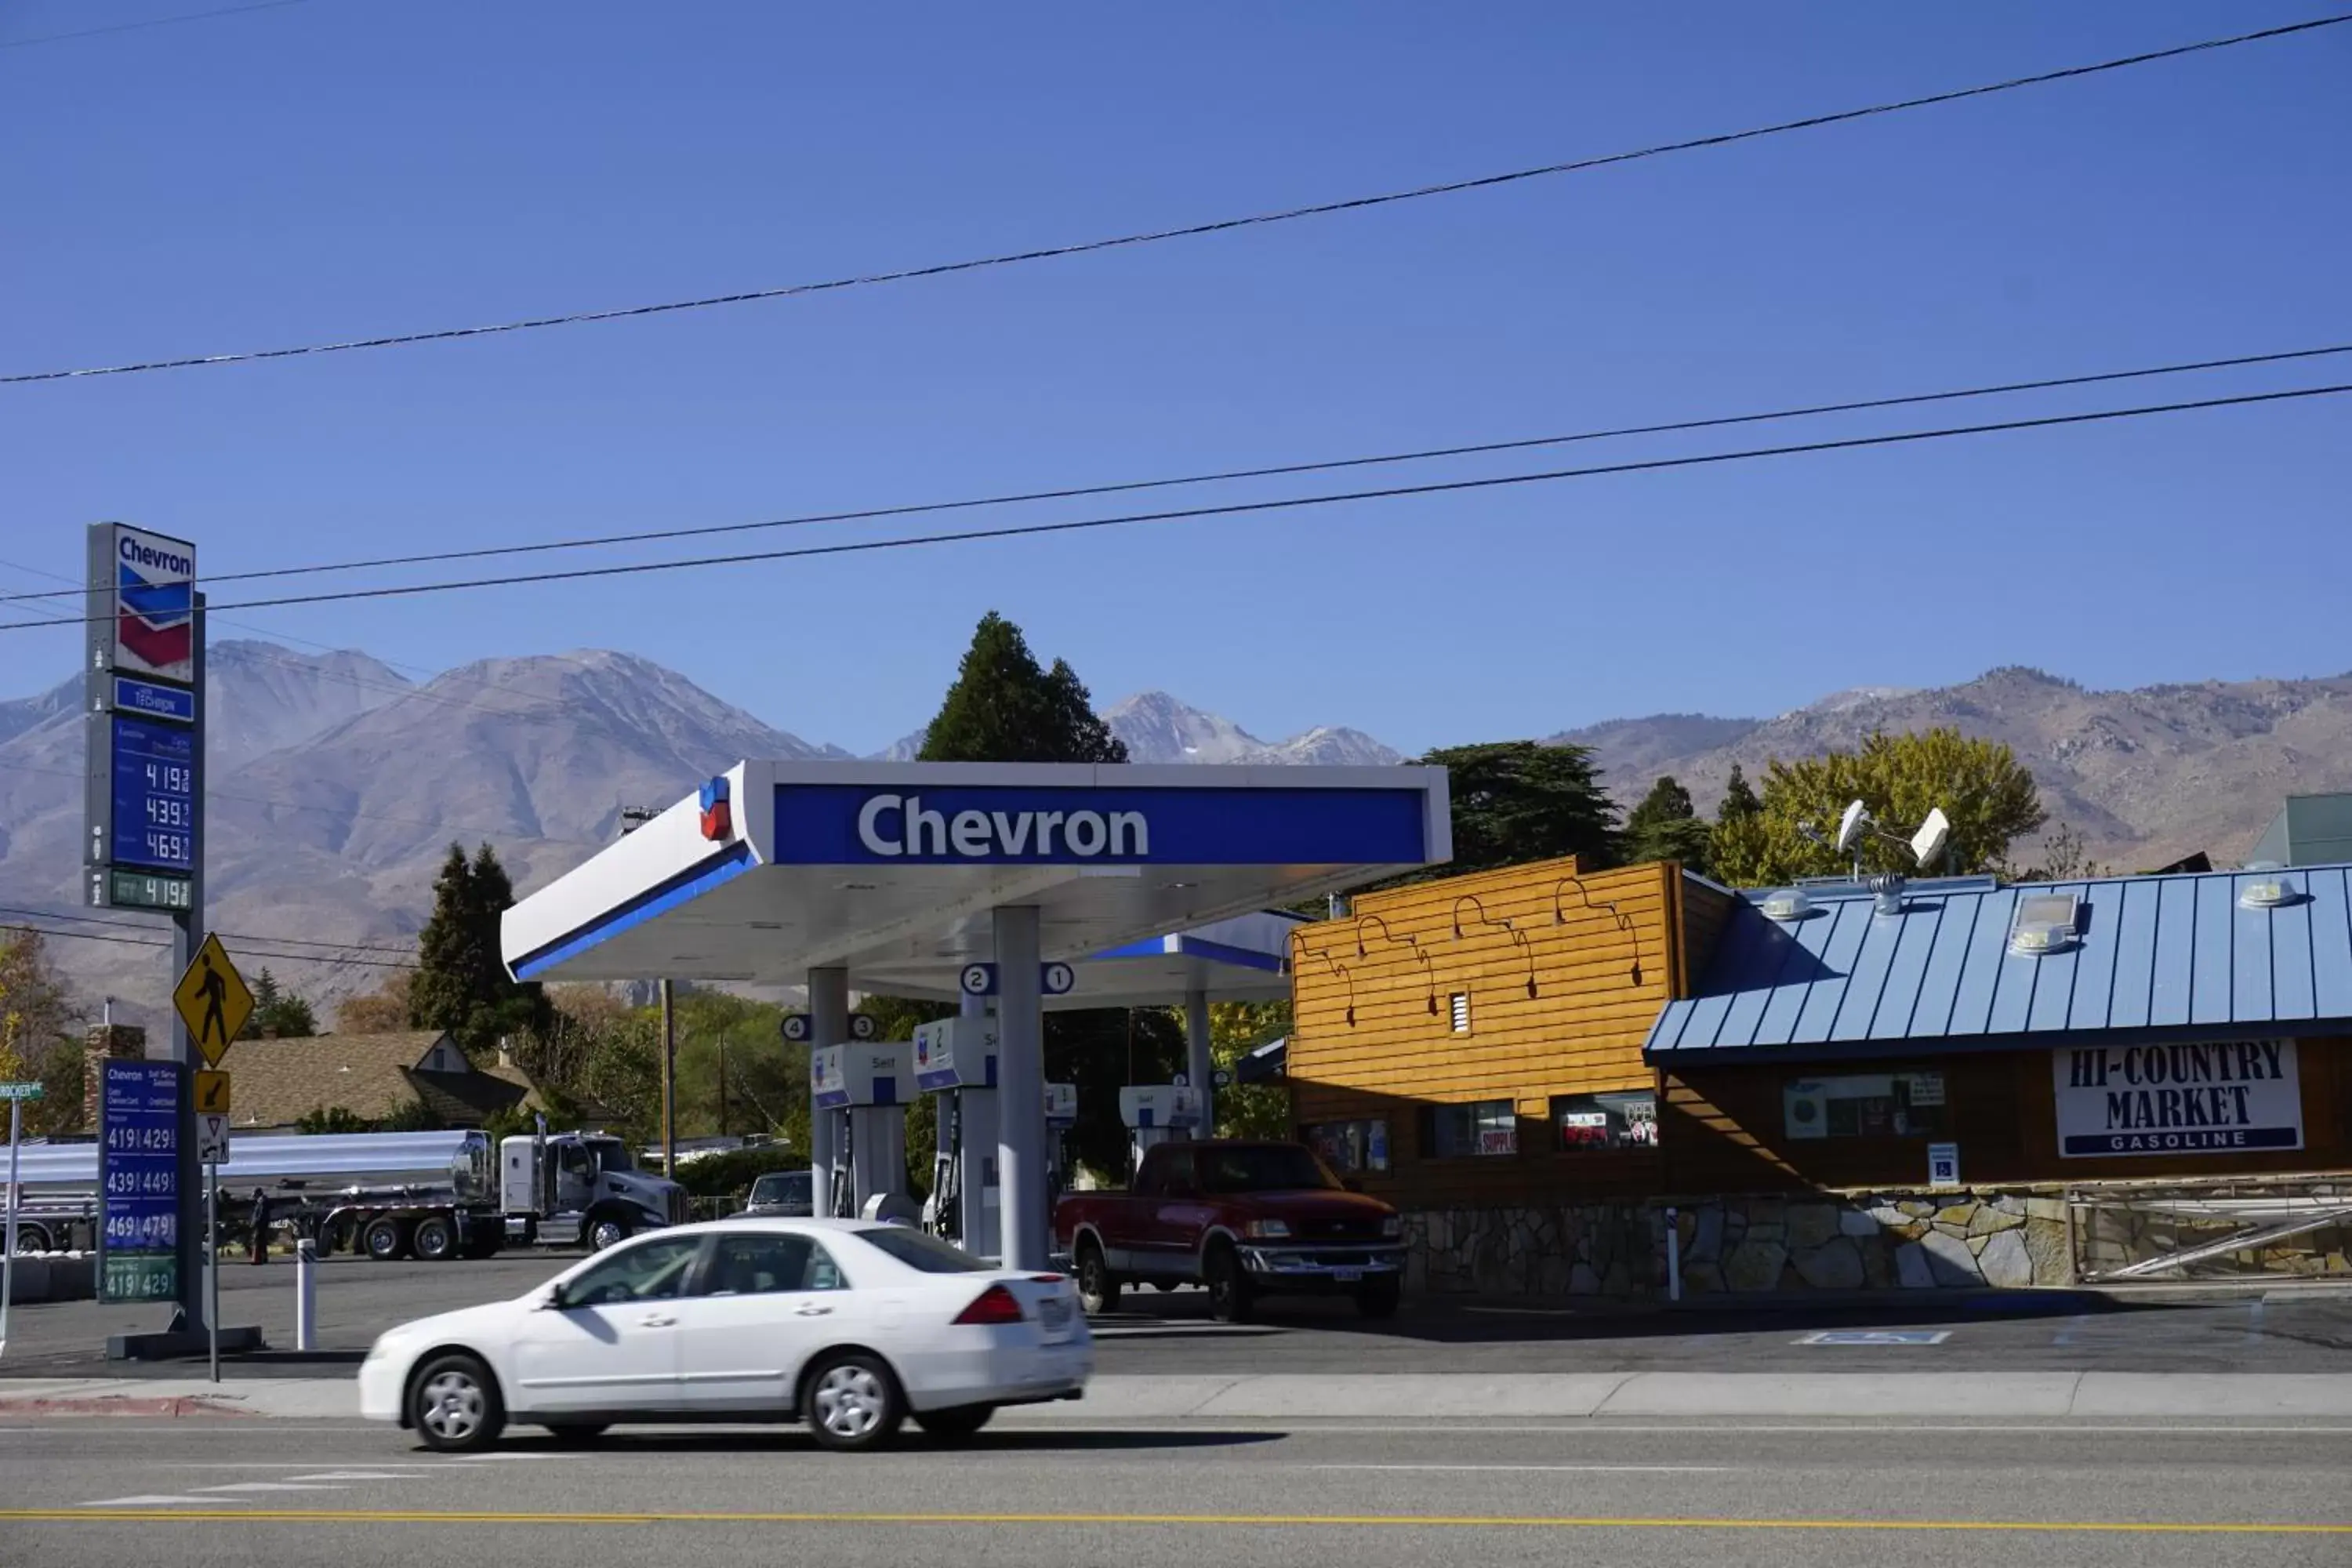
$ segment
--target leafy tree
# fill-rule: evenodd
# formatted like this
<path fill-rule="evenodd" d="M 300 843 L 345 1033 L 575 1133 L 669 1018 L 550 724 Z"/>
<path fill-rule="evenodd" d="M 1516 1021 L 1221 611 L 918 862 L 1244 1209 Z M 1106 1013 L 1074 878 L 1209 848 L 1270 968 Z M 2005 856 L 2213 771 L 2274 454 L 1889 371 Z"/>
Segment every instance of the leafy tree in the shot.
<path fill-rule="evenodd" d="M 425 1131 L 441 1130 L 444 1124 L 437 1113 L 423 1100 L 413 1100 L 397 1108 L 376 1123 L 375 1130 L 386 1131 Z"/>
<path fill-rule="evenodd" d="M 336 1028 L 346 1034 L 394 1033 L 411 1027 L 410 1017 L 411 971 L 402 970 L 390 973 L 374 992 L 345 998 L 336 1006 Z"/>
<path fill-rule="evenodd" d="M 297 1131 L 303 1134 L 340 1134 L 367 1132 L 375 1130 L 372 1123 L 343 1106 L 327 1107 L 316 1107 L 297 1120 Z"/>
<path fill-rule="evenodd" d="M 44 1098 L 23 1106 L 23 1122 L 28 1136 L 76 1131 L 95 1120 L 95 1108 L 84 1118 L 82 1054 L 72 1034 L 84 1015 L 52 966 L 41 933 L 30 931 L 0 931 L 0 1081 L 37 1080 L 44 1085 Z"/>
<path fill-rule="evenodd" d="M 1244 1085 L 1235 1081 L 1213 1091 L 1217 1137 L 1288 1139 L 1294 1135 L 1287 1086 L 1276 1083 Z M 1231 1073 L 1245 1054 L 1289 1033 L 1293 1010 L 1287 1002 L 1263 1004 L 1223 1003 L 1211 1005 L 1211 1054 L 1214 1067 Z"/>
<path fill-rule="evenodd" d="M 1672 775 L 1659 777 L 1649 793 L 1626 817 L 1622 836 L 1628 858 L 1637 861 L 1673 860 L 1705 874 L 1712 858 L 1712 830 L 1696 813 L 1690 795 Z"/>
<path fill-rule="evenodd" d="M 2113 868 L 2103 865 L 2088 855 L 2084 836 L 2071 826 L 2062 825 L 2044 839 L 2040 864 L 2022 868 L 2003 868 L 2004 879 L 2015 882 L 2056 882 L 2101 878 L 2115 875 Z"/>
<path fill-rule="evenodd" d="M 316 1035 L 315 1016 L 306 999 L 286 990 L 266 965 L 259 973 L 253 986 L 255 1005 L 237 1038 L 255 1039 L 272 1035 L 280 1037 L 301 1037 Z"/>
<path fill-rule="evenodd" d="M 1611 863 L 1618 850 L 1613 805 L 1601 786 L 1589 748 L 1517 741 L 1439 749 L 1427 753 L 1420 761 L 1448 769 L 1452 815 L 1453 862 L 1420 875 L 1454 875 L 1575 854 L 1588 868 Z"/>
<path fill-rule="evenodd" d="M 484 1119 L 481 1130 L 489 1141 L 494 1154 L 508 1136 L 530 1134 L 535 1131 L 535 1113 L 518 1103 L 493 1111 Z"/>
<path fill-rule="evenodd" d="M 920 761 L 1125 763 L 1127 750 L 1092 709 L 1087 690 L 1066 663 L 1057 659 L 1049 671 L 1041 668 L 1018 627 L 993 611 L 983 616 L 940 710 L 926 731 Z"/>
<path fill-rule="evenodd" d="M 1752 786 L 1748 784 L 1739 764 L 1734 762 L 1717 811 L 1717 824 L 1724 825 L 1752 817 L 1761 811 L 1761 803 Z"/>
<path fill-rule="evenodd" d="M 545 1023 L 545 1002 L 539 985 L 510 980 L 499 960 L 499 917 L 514 903 L 512 886 L 490 846 L 484 842 L 469 865 L 460 846 L 453 844 L 435 883 L 435 910 L 419 936 L 419 963 L 409 990 L 409 1022 L 412 1027 L 449 1030 L 471 1058 L 488 1053 L 501 1036 L 522 1033 Z"/>
<path fill-rule="evenodd" d="M 1915 733 L 1870 735 L 1857 752 L 1835 752 L 1790 763 L 1770 763 L 1757 814 L 1722 825 L 1717 833 L 1716 874 L 1736 885 L 1759 886 L 1848 871 L 1853 858 L 1807 837 L 1803 826 L 1829 838 L 1847 803 L 1859 798 L 1887 829 L 1906 836 L 1934 807 L 1943 809 L 1952 825 L 1948 865 L 1958 874 L 1986 873 L 2002 866 L 2011 841 L 2039 829 L 2046 819 L 2032 777 L 2003 743 L 1967 737 L 1953 728 Z M 1876 837 L 1865 837 L 1857 847 L 1864 871 L 1916 871 L 1907 849 Z"/>

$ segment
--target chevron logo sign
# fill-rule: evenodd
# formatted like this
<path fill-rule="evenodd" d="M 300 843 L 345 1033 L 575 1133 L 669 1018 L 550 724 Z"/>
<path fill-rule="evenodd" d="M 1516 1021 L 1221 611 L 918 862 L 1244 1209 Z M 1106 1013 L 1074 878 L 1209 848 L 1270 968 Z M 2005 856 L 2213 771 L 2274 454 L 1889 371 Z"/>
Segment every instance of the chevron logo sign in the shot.
<path fill-rule="evenodd" d="M 193 613 L 194 549 L 189 543 L 118 525 L 114 551 L 115 626 L 115 668 L 190 684 L 194 679 Z"/>

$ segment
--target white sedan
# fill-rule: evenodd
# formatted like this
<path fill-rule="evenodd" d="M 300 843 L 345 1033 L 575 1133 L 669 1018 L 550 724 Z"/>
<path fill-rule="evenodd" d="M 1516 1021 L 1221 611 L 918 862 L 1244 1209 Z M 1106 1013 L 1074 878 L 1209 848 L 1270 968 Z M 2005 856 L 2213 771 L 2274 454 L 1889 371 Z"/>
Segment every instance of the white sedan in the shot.
<path fill-rule="evenodd" d="M 1079 1398 L 1093 1368 L 1093 1343 L 1071 1282 L 1057 1274 L 1000 1269 L 918 1229 L 856 1220 L 743 1217 L 655 1231 L 598 1254 L 522 1298 L 411 1321 L 379 1338 L 359 1373 L 362 1414 L 415 1430 L 428 1448 L 464 1452 L 493 1443 L 509 1421 L 541 1425 L 563 1439 L 588 1440 L 616 1422 L 805 1420 L 821 1445 L 853 1450 L 887 1443 L 907 1415 L 939 1438 L 969 1436 L 1001 1405 Z"/>

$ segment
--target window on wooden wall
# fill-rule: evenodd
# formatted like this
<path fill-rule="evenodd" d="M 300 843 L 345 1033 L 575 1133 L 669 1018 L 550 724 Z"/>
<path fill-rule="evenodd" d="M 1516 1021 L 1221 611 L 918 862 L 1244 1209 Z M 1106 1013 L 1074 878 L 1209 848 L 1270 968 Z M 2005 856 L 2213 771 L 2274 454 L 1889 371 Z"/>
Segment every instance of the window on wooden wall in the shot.
<path fill-rule="evenodd" d="M 1658 1128 L 1654 1095 L 1649 1090 L 1553 1096 L 1549 1103 L 1556 1152 L 1576 1153 L 1631 1149 L 1653 1149 L 1658 1145 Z"/>
<path fill-rule="evenodd" d="M 1450 1016 L 1452 1031 L 1458 1033 L 1467 1033 L 1470 1029 L 1470 995 L 1465 992 L 1452 994 L 1450 999 Z"/>
<path fill-rule="evenodd" d="M 1386 1173 L 1390 1168 L 1389 1125 L 1385 1120 L 1362 1120 L 1309 1124 L 1302 1129 L 1302 1138 L 1330 1168 L 1344 1174 L 1370 1172 Z"/>
<path fill-rule="evenodd" d="M 1421 1112 L 1420 1152 L 1424 1159 L 1514 1155 L 1517 1152 L 1516 1108 L 1510 1100 L 1496 1100 L 1461 1104 L 1424 1106 Z"/>
<path fill-rule="evenodd" d="M 1793 1080 L 1783 1085 L 1784 1131 L 1790 1139 L 1893 1138 L 1937 1135 L 1948 1130 L 1944 1074 L 1938 1071 L 1901 1071 L 1891 1073 L 1845 1075 Z"/>

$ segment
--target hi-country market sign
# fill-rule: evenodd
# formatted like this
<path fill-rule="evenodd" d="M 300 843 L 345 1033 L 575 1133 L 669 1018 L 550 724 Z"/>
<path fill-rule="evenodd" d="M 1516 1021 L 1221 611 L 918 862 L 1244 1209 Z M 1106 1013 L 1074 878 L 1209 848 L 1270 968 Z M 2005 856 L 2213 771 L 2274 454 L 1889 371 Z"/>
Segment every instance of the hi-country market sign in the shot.
<path fill-rule="evenodd" d="M 2294 1041 L 2284 1039 L 2061 1048 L 2053 1052 L 2057 1138 L 2063 1157 L 2301 1149 L 2305 1139 Z"/>

